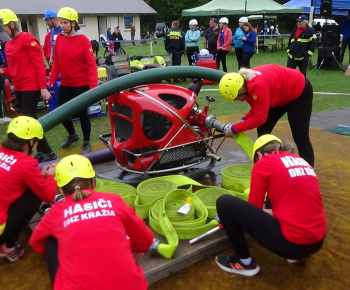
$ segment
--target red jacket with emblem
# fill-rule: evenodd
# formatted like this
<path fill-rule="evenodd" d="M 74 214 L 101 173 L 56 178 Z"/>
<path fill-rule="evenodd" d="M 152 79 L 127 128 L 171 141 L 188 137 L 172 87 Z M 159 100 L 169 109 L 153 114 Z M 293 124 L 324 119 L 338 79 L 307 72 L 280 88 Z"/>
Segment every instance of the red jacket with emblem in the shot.
<path fill-rule="evenodd" d="M 322 240 L 326 233 L 326 219 L 318 179 L 312 167 L 303 159 L 296 155 L 282 152 L 279 154 L 270 154 L 264 157 L 255 163 L 252 173 L 251 180 L 250 192 L 248 201 L 261 209 L 263 208 L 266 193 L 270 200 L 274 216 L 279 222 L 283 236 L 288 240 L 297 244 L 310 244 L 318 242 Z"/>
<path fill-rule="evenodd" d="M 54 61 L 49 83 L 54 84 L 60 73 L 61 81 L 61 85 L 69 87 L 76 87 L 89 85 L 91 89 L 97 86 L 98 80 L 97 67 L 90 40 L 83 34 L 78 32 L 75 36 L 67 36 L 61 33 L 57 35 L 54 51 Z"/>
<path fill-rule="evenodd" d="M 246 82 L 248 93 L 247 101 L 251 107 L 250 111 L 244 116 L 247 119 L 234 125 L 234 131 L 237 133 L 253 129 L 265 123 L 267 119 L 269 110 L 270 108 L 279 107 L 283 107 L 300 96 L 304 89 L 305 85 L 305 76 L 297 70 L 279 66 L 277 65 L 264 65 L 253 68 L 256 74 L 252 80 Z"/>
<path fill-rule="evenodd" d="M 52 175 L 43 176 L 38 166 L 38 161 L 32 157 L 22 152 L 10 150 L 0 147 L 0 225 L 7 221 L 7 213 L 10 206 L 17 199 L 29 188 L 36 194 L 40 200 L 51 203 L 56 195 L 57 191 L 56 181 Z"/>
<path fill-rule="evenodd" d="M 10 75 L 14 86 L 14 90 L 19 91 L 35 91 L 47 88 L 45 66 L 39 41 L 32 35 L 25 32 L 20 32 L 15 38 L 6 43 L 5 50 L 8 67 L 4 68 L 3 69 L 5 75 Z"/>
<path fill-rule="evenodd" d="M 141 267 L 137 265 L 133 256 L 133 251 L 140 252 L 146 252 L 152 244 L 153 238 L 153 232 L 147 227 L 142 219 L 136 215 L 134 209 L 125 203 L 118 194 L 99 193 L 92 190 L 86 190 L 92 194 L 83 200 L 76 202 L 72 200 L 72 195 L 68 196 L 64 201 L 54 204 L 51 210 L 44 217 L 36 228 L 29 242 L 35 251 L 42 254 L 45 252 L 45 241 L 47 237 L 54 236 L 58 241 L 58 248 L 59 266 L 54 285 L 54 289 L 126 289 L 147 289 L 147 283 Z"/>

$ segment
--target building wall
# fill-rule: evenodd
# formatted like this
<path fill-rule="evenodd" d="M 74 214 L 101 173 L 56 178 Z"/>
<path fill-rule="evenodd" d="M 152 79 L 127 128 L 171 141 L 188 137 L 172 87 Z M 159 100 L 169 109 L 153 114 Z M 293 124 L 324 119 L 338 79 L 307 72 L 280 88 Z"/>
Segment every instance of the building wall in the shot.
<path fill-rule="evenodd" d="M 31 16 L 26 18 L 28 28 L 28 32 L 35 36 L 39 40 L 41 45 L 43 45 L 45 37 L 48 31 L 45 21 L 41 16 Z M 81 30 L 86 36 L 92 40 L 99 40 L 98 21 L 98 16 L 84 16 L 84 24 L 80 26 Z M 109 15 L 107 18 L 107 28 L 110 27 L 113 33 L 113 27 L 110 26 L 115 22 L 117 16 L 122 35 L 125 40 L 131 40 L 130 29 L 126 29 L 124 21 L 124 15 L 115 15 L 111 24 L 111 20 Z M 128 16 L 132 16 L 134 20 L 134 25 L 136 29 L 135 39 L 141 39 L 140 28 L 140 17 L 137 15 L 126 15 Z"/>

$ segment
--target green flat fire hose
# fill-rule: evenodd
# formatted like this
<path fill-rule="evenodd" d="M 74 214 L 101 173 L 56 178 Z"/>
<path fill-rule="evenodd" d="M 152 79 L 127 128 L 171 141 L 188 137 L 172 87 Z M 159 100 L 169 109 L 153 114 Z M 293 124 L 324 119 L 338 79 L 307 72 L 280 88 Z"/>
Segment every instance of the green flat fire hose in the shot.
<path fill-rule="evenodd" d="M 235 141 L 247 155 L 250 159 L 252 161 L 254 161 L 253 152 L 253 148 L 254 144 L 250 138 L 243 132 L 240 133 L 236 134 L 235 134 L 233 138 Z"/>
<path fill-rule="evenodd" d="M 145 180 L 138 185 L 137 189 L 129 185 L 108 180 L 97 179 L 97 184 L 96 189 L 103 192 L 120 193 L 122 197 L 129 205 L 134 206 L 137 214 L 144 219 L 149 218 L 149 222 L 150 226 L 153 230 L 166 238 L 167 244 L 155 240 L 151 248 L 151 253 L 157 253 L 166 258 L 171 258 L 175 251 L 178 245 L 179 239 L 192 239 L 207 232 L 218 225 L 218 221 L 214 219 L 207 223 L 207 218 L 214 218 L 216 214 L 216 209 L 215 204 L 218 197 L 224 194 L 231 194 L 236 196 L 245 195 L 242 193 L 236 192 L 213 186 L 207 186 L 197 182 L 190 178 L 183 175 L 169 175 Z M 190 198 L 190 208 L 188 214 L 181 214 L 177 211 L 188 202 L 188 198 Z M 191 192 L 193 186 L 201 188 L 194 193 Z M 134 199 L 134 204 L 128 203 Z M 241 181 L 237 179 L 237 182 L 243 182 Z"/>

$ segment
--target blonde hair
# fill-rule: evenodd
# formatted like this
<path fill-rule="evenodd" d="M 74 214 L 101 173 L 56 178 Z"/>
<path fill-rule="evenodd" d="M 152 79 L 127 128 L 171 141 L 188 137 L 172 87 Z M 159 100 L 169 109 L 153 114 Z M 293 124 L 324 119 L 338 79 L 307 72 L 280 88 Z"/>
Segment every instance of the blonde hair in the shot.
<path fill-rule="evenodd" d="M 246 81 L 250 81 L 254 78 L 255 74 L 255 73 L 256 72 L 251 69 L 246 68 L 242 67 L 238 72 L 238 74 L 242 75 L 243 79 Z"/>
<path fill-rule="evenodd" d="M 281 143 L 280 143 L 277 141 L 274 140 L 270 142 L 258 149 L 256 151 L 254 158 L 254 162 L 256 162 L 258 161 L 258 157 L 257 152 L 260 152 L 263 156 L 265 153 L 270 154 L 276 151 L 277 155 L 280 151 L 288 153 L 295 153 L 295 149 L 293 144 L 289 142 Z"/>
<path fill-rule="evenodd" d="M 82 190 L 85 189 L 93 189 L 94 182 L 92 177 L 87 179 L 85 178 L 75 178 L 70 182 L 66 185 L 62 187 L 65 196 L 69 196 L 69 195 L 73 194 L 73 201 L 80 201 L 90 196 L 89 192 Z"/>

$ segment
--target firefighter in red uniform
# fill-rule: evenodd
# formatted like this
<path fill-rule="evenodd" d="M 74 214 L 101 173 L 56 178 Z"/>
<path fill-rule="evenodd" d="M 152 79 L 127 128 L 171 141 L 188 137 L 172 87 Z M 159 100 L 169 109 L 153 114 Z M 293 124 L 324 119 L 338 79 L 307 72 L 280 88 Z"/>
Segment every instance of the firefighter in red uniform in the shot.
<path fill-rule="evenodd" d="M 314 154 L 312 145 L 309 136 L 309 126 L 312 109 L 313 91 L 312 85 L 309 81 L 303 74 L 296 70 L 275 65 L 264 65 L 250 69 L 242 68 L 236 73 L 229 73 L 224 75 L 219 84 L 219 91 L 224 98 L 229 101 L 247 101 L 252 109 L 244 116 L 240 122 L 235 123 L 231 126 L 231 130 L 227 130 L 226 136 L 231 137 L 237 133 L 257 128 L 258 137 L 267 134 L 271 133 L 278 120 L 287 112 L 289 122 L 293 137 L 299 151 L 299 155 L 303 158 L 312 166 L 314 165 Z"/>
<path fill-rule="evenodd" d="M 258 273 L 260 269 L 255 259 L 251 257 L 245 238 L 244 232 L 248 233 L 258 242 L 270 251 L 287 259 L 289 263 L 299 262 L 320 250 L 323 244 L 326 233 L 326 219 L 318 180 L 313 168 L 303 159 L 294 153 L 293 145 L 289 143 L 282 143 L 280 139 L 272 135 L 268 134 L 258 138 L 253 147 L 253 154 L 255 163 L 252 171 L 249 198 L 247 202 L 231 195 L 223 195 L 217 199 L 217 211 L 221 222 L 229 238 L 235 252 L 234 256 L 216 256 L 216 263 L 222 270 L 246 276 L 252 276 Z M 272 209 L 263 209 L 266 193 L 271 201 Z"/>

